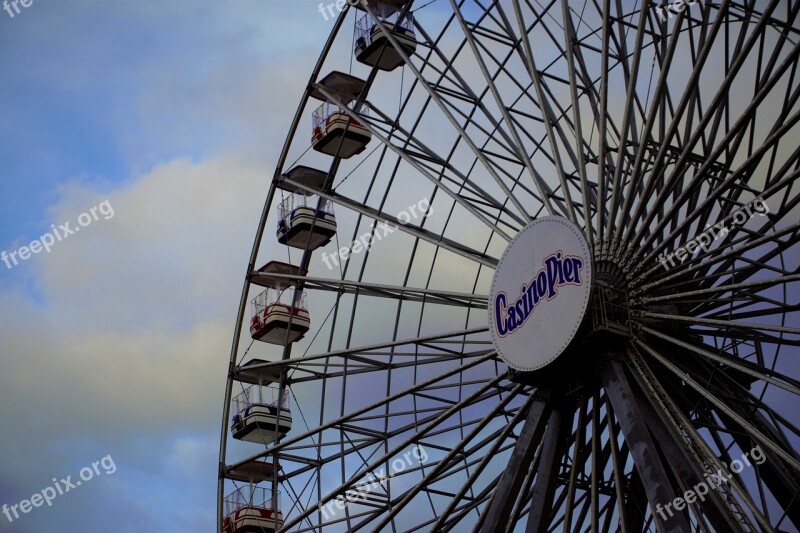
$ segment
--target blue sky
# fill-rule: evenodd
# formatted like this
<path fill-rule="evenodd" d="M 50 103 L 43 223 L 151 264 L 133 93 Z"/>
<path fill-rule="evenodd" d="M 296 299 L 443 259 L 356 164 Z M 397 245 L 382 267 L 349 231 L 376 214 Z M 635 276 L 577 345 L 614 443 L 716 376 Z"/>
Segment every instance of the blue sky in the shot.
<path fill-rule="evenodd" d="M 111 454 L 118 470 L 99 477 L 10 523 L 0 514 L 0 531 L 37 532 L 50 530 L 115 531 L 209 531 L 213 528 L 218 434 L 229 346 L 243 273 L 261 207 L 280 147 L 311 69 L 331 27 L 311 0 L 200 0 L 146 1 L 35 0 L 13 18 L 0 10 L 0 199 L 0 250 L 15 251 L 57 226 L 107 200 L 115 212 L 11 269 L 0 263 L 1 356 L 0 387 L 0 504 L 14 505 L 69 474 L 75 480 L 82 468 Z"/>

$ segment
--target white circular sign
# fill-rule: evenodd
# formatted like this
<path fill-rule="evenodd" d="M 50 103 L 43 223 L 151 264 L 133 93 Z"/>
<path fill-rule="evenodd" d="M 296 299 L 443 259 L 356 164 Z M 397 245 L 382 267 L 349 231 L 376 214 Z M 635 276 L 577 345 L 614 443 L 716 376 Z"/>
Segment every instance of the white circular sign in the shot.
<path fill-rule="evenodd" d="M 579 228 L 563 217 L 549 216 L 531 222 L 517 234 L 504 251 L 493 278 L 489 302 L 489 323 L 493 342 L 500 357 L 511 368 L 522 371 L 536 370 L 550 363 L 563 353 L 574 337 L 583 319 L 588 305 L 592 279 L 590 250 Z"/>

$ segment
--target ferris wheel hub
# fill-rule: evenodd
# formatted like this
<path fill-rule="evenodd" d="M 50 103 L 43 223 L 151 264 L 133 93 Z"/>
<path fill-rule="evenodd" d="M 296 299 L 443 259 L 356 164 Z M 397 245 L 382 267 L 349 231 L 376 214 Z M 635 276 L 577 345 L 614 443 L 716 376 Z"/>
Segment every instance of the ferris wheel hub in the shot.
<path fill-rule="evenodd" d="M 591 253 L 580 229 L 566 218 L 551 216 L 534 220 L 518 233 L 504 251 L 494 275 L 489 302 L 489 324 L 494 345 L 500 358 L 512 369 L 525 372 L 534 371 L 551 363 L 564 353 L 575 337 L 583 321 L 589 303 L 593 280 Z"/>

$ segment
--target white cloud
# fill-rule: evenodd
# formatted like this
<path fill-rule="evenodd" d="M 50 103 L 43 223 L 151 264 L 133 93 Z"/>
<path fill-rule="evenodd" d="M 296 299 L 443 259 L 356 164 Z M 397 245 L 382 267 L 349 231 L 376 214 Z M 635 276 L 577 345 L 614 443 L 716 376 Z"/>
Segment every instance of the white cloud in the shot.
<path fill-rule="evenodd" d="M 88 208 L 108 199 L 115 211 L 113 219 L 97 221 L 53 247 L 52 253 L 36 255 L 16 269 L 29 269 L 41 295 L 41 302 L 19 289 L 0 292 L 0 305 L 11 313 L 0 324 L 3 346 L 0 380 L 0 418 L 14 430 L 5 433 L 3 477 L 24 494 L 68 468 L 62 461 L 78 457 L 96 459 L 91 454 L 135 457 L 141 439 L 169 439 L 187 432 L 204 435 L 217 435 L 231 335 L 247 258 L 268 182 L 264 171 L 225 156 L 201 164 L 179 159 L 160 166 L 119 191 L 101 195 L 91 185 L 73 184 L 63 189 L 61 201 L 48 213 L 56 221 L 73 220 Z M 178 469 L 174 458 L 169 461 L 177 479 L 159 479 L 162 489 L 188 475 L 189 463 Z M 135 459 L 128 470 L 141 469 L 145 465 Z M 186 442 L 179 440 L 176 450 L 183 454 Z"/>

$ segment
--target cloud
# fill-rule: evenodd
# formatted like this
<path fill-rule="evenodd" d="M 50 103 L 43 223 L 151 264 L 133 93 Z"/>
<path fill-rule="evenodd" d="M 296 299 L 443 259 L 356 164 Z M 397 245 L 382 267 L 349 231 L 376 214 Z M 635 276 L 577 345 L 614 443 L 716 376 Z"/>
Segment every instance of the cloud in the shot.
<path fill-rule="evenodd" d="M 264 171 L 224 156 L 200 164 L 181 159 L 160 165 L 119 191 L 100 193 L 89 183 L 72 183 L 62 188 L 60 201 L 47 213 L 55 222 L 74 220 L 79 214 L 107 199 L 114 208 L 114 218 L 98 221 L 17 267 L 33 278 L 39 297 L 17 288 L 0 292 L 0 306 L 13 311 L 0 325 L 4 341 L 0 379 L 0 418 L 14 429 L 4 433 L 3 479 L 8 485 L 0 495 L 11 504 L 30 495 L 57 474 L 73 471 L 109 453 L 118 458 L 120 491 L 130 497 L 141 483 L 125 472 L 145 470 L 137 476 L 159 479 L 159 490 L 175 489 L 173 483 L 185 478 L 197 480 L 188 450 L 200 453 L 193 441 L 177 440 L 167 460 L 173 479 L 164 479 L 161 467 L 148 470 L 137 451 L 143 437 L 169 449 L 171 440 L 186 433 L 216 436 L 221 406 L 231 333 L 254 227 L 259 216 L 268 181 Z M 77 511 L 78 506 L 64 505 L 30 517 L 30 524 L 43 524 Z M 160 503 L 150 500 L 150 512 Z M 186 455 L 182 467 L 176 460 Z M 203 440 L 203 447 L 217 447 Z"/>
<path fill-rule="evenodd" d="M 106 331 L 128 332 L 165 324 L 190 326 L 199 320 L 221 316 L 223 307 L 237 304 L 236 293 L 229 290 L 242 276 L 241 265 L 246 265 L 253 232 L 267 188 L 267 174 L 261 169 L 247 167 L 231 159 L 221 158 L 201 164 L 194 164 L 186 160 L 177 160 L 158 166 L 120 193 L 100 195 L 81 183 L 64 187 L 63 200 L 48 213 L 53 221 L 75 221 L 80 214 L 107 199 L 115 211 L 109 220 L 100 219 L 54 246 L 51 253 L 40 255 L 18 268 L 37 268 L 38 285 L 54 308 L 64 307 L 82 310 L 79 314 L 55 317 L 60 322 L 84 325 L 99 322 Z"/>

